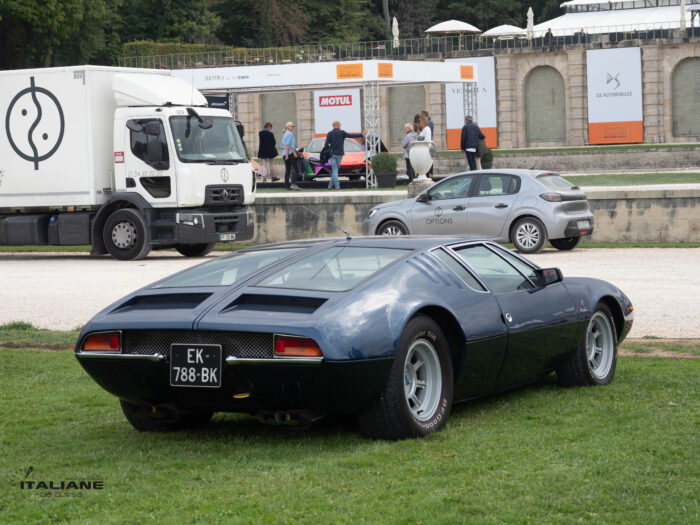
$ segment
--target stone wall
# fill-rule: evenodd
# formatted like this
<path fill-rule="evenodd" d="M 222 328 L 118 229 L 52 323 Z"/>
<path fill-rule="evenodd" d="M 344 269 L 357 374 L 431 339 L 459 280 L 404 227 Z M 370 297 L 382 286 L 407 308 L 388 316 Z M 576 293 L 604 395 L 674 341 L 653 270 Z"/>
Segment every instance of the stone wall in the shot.
<path fill-rule="evenodd" d="M 532 49 L 513 49 L 511 53 L 496 54 L 496 79 L 499 146 L 506 149 L 545 146 L 583 146 L 588 142 L 587 108 L 586 48 L 574 45 L 551 51 Z M 644 137 L 647 143 L 700 142 L 700 137 L 674 137 L 672 122 L 671 77 L 674 69 L 681 60 L 690 57 L 700 57 L 700 42 L 694 41 L 687 42 L 662 42 L 642 45 L 642 66 Z M 524 84 L 528 74 L 537 66 L 552 66 L 563 76 L 566 95 L 567 130 L 565 143 L 527 143 L 525 132 L 525 119 Z M 262 125 L 261 118 L 260 95 L 251 93 L 237 95 L 238 116 L 248 131 L 246 141 L 251 152 L 257 152 L 257 133 Z M 439 148 L 443 148 L 446 134 L 445 96 L 443 84 L 426 84 L 426 106 L 436 124 L 434 138 Z M 297 143 L 306 144 L 314 134 L 312 92 L 306 89 L 297 92 Z M 382 120 L 384 127 L 388 121 L 387 89 L 383 89 L 381 94 Z M 389 145 L 388 130 L 382 129 L 382 139 Z M 625 45 L 637 44 L 632 40 Z M 412 57 L 418 59 L 429 57 Z"/>
<path fill-rule="evenodd" d="M 700 242 L 700 189 L 674 189 L 670 186 L 666 189 L 611 190 L 586 192 L 596 221 L 594 233 L 589 240 L 595 242 Z M 341 228 L 355 236 L 364 234 L 363 222 L 368 211 L 379 203 L 407 198 L 406 191 L 398 191 L 310 195 L 293 194 L 289 195 L 259 194 L 254 207 L 256 215 L 256 233 L 255 242 L 262 243 L 307 238 L 342 236 Z"/>

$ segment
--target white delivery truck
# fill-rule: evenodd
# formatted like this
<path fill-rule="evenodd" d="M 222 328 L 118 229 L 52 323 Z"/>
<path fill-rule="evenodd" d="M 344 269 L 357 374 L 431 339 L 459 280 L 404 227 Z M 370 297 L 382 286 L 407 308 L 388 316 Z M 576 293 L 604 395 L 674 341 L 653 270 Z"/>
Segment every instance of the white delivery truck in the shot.
<path fill-rule="evenodd" d="M 255 230 L 251 206 L 255 197 L 255 177 L 235 121 L 227 110 L 209 108 L 203 95 L 182 79 L 174 78 L 168 71 L 90 66 L 0 71 L 0 245 L 90 245 L 95 256 L 107 253 L 121 260 L 143 259 L 151 249 L 174 247 L 185 256 L 200 256 L 209 252 L 217 242 L 252 239 Z"/>

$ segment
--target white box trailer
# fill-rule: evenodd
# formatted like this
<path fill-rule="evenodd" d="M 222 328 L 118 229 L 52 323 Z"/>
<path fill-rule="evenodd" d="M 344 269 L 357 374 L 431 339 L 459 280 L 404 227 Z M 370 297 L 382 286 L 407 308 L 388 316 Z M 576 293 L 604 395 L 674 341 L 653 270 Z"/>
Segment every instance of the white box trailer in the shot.
<path fill-rule="evenodd" d="M 227 110 L 208 108 L 204 96 L 185 81 L 171 76 L 170 71 L 87 66 L 0 72 L 0 116 L 4 125 L 0 126 L 0 245 L 39 244 L 92 244 L 92 254 L 109 253 L 120 259 L 143 258 L 151 248 L 175 247 L 184 255 L 203 255 L 218 242 L 251 239 L 254 233 L 253 216 L 248 207 L 255 199 L 255 177 L 243 146 L 238 127 Z"/>

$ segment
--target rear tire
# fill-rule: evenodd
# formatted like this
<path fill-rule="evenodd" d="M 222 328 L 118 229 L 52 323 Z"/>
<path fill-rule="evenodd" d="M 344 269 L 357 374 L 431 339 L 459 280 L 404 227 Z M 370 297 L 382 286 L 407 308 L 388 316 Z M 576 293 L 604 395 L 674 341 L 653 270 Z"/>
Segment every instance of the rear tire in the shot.
<path fill-rule="evenodd" d="M 550 239 L 550 244 L 556 249 L 565 251 L 572 250 L 580 243 L 582 237 L 570 237 L 558 239 Z"/>
<path fill-rule="evenodd" d="M 201 257 L 205 256 L 211 252 L 216 245 L 215 241 L 214 243 L 202 244 L 197 244 L 189 245 L 179 244 L 175 246 L 177 251 L 184 256 L 189 257 Z"/>
<path fill-rule="evenodd" d="M 547 241 L 547 235 L 546 230 L 543 224 L 539 219 L 532 217 L 525 217 L 517 221 L 514 225 L 511 231 L 511 241 L 519 253 L 536 253 L 542 250 Z"/>
<path fill-rule="evenodd" d="M 387 236 L 399 236 L 408 234 L 408 230 L 405 225 L 401 222 L 397 220 L 390 220 L 383 223 L 378 227 L 376 231 L 376 235 Z"/>
<path fill-rule="evenodd" d="M 379 398 L 357 416 L 359 424 L 364 435 L 371 438 L 393 440 L 422 437 L 440 429 L 446 424 L 450 414 L 453 397 L 453 368 L 447 340 L 439 326 L 430 317 L 419 315 L 409 321 L 400 338 L 394 362 L 384 389 Z"/>
<path fill-rule="evenodd" d="M 137 260 L 145 258 L 150 251 L 151 247 L 148 236 L 148 231 L 144 219 L 137 210 L 130 208 L 123 208 L 115 211 L 106 220 L 103 231 L 103 241 L 108 252 L 115 258 L 121 260 Z"/>
<path fill-rule="evenodd" d="M 143 407 L 139 405 L 120 399 L 120 405 L 127 421 L 138 431 L 151 432 L 165 432 L 198 428 L 207 424 L 213 415 L 212 411 L 201 411 L 185 412 L 181 414 L 175 420 L 165 420 L 152 418 L 147 415 L 147 407 Z"/>
<path fill-rule="evenodd" d="M 572 352 L 561 357 L 555 368 L 559 383 L 563 386 L 583 386 L 606 385 L 612 381 L 616 369 L 617 357 L 617 336 L 612 313 L 606 304 L 598 303 L 590 319 L 585 333 L 577 348 Z"/>

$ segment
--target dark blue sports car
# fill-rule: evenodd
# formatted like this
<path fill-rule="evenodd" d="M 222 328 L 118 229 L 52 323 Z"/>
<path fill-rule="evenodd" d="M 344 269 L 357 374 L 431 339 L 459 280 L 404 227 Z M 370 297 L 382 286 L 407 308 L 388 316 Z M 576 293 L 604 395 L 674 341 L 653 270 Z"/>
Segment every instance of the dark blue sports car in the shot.
<path fill-rule="evenodd" d="M 558 268 L 543 269 L 495 243 L 476 239 L 403 237 L 374 237 L 287 242 L 235 252 L 176 274 L 129 295 L 96 315 L 81 332 L 75 354 L 86 371 L 105 389 L 119 398 L 127 420 L 139 431 L 160 431 L 189 428 L 205 424 L 216 411 L 258 414 L 262 421 L 305 425 L 326 414 L 356 414 L 363 433 L 373 438 L 396 439 L 422 436 L 444 427 L 453 403 L 533 382 L 554 370 L 562 386 L 609 384 L 616 369 L 617 347 L 632 327 L 633 307 L 622 291 L 607 282 L 588 278 L 563 278 Z"/>

